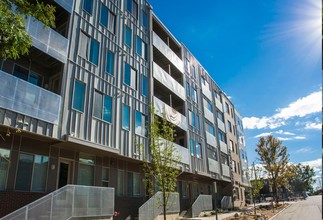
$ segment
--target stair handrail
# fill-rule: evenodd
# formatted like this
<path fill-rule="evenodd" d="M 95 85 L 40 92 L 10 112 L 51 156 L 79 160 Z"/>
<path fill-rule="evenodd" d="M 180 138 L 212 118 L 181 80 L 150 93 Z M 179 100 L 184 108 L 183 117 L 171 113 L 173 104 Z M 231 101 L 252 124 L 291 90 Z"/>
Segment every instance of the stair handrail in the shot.
<path fill-rule="evenodd" d="M 200 194 L 197 198 L 192 205 L 192 217 L 198 217 L 201 212 L 203 211 L 207 211 L 212 210 L 212 195 L 208 195 Z"/>

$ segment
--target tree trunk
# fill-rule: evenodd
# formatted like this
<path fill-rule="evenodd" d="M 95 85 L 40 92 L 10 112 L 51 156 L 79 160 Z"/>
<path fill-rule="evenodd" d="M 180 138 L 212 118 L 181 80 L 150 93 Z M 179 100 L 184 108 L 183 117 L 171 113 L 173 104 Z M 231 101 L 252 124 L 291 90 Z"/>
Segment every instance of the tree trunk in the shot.
<path fill-rule="evenodd" d="M 163 191 L 163 208 L 164 220 L 166 220 L 166 192 Z"/>

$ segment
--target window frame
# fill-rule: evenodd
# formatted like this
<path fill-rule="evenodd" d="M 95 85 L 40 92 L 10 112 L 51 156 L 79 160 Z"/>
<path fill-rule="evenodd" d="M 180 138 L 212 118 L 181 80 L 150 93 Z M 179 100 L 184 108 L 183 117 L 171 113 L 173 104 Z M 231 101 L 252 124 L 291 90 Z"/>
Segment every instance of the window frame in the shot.
<path fill-rule="evenodd" d="M 73 92 L 72 101 L 72 109 L 79 112 L 84 113 L 85 96 L 86 90 L 86 83 L 83 82 L 79 80 L 75 79 L 74 82 Z M 75 88 L 76 88 L 75 86 L 77 82 L 78 83 L 83 86 L 83 90 L 82 101 L 81 103 L 82 105 L 81 109 L 76 108 L 74 103 L 76 99 L 75 99 L 76 97 Z M 77 95 L 78 98 L 80 96 L 78 95 Z"/>

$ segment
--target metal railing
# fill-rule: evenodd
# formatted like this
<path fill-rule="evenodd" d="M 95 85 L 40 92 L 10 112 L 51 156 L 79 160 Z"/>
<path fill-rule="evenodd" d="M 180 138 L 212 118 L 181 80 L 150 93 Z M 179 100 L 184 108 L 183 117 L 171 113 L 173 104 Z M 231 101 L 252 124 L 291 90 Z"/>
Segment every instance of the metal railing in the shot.
<path fill-rule="evenodd" d="M 31 203 L 0 219 L 1 220 L 20 220 L 37 219 L 60 220 L 64 220 L 73 217 L 92 217 L 105 216 L 109 217 L 114 215 L 114 188 L 104 187 L 83 186 L 73 185 L 67 185 Z"/>
<path fill-rule="evenodd" d="M 157 216 L 162 214 L 163 212 L 163 204 L 162 206 L 163 197 L 162 192 L 158 192 L 147 201 L 139 208 L 139 219 L 142 220 L 154 220 Z M 180 207 L 179 194 L 177 193 L 173 192 L 169 195 L 166 211 L 167 214 L 172 213 L 179 213 L 180 211 Z"/>
<path fill-rule="evenodd" d="M 212 196 L 210 195 L 199 195 L 197 199 L 194 202 L 192 206 L 192 217 L 198 217 L 201 212 L 204 211 L 208 211 L 212 210 Z"/>
<path fill-rule="evenodd" d="M 21 79 L 0 70 L 0 107 L 25 115 L 51 123 L 58 124 L 61 104 L 61 96 Z"/>

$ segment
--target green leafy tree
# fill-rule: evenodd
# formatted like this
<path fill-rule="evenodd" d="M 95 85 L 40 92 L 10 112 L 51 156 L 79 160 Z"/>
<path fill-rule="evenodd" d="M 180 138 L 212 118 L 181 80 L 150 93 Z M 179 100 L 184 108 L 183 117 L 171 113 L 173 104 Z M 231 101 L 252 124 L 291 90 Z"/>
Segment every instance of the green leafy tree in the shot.
<path fill-rule="evenodd" d="M 1 0 L 0 3 L 0 58 L 5 60 L 8 59 L 18 59 L 22 55 L 28 54 L 30 48 L 32 44 L 31 38 L 26 30 L 25 25 L 25 20 L 28 16 L 32 16 L 40 21 L 44 23 L 45 26 L 51 27 L 55 27 L 55 7 L 51 5 L 36 1 L 28 0 Z"/>
<path fill-rule="evenodd" d="M 255 168 L 254 162 L 252 166 L 252 172 L 250 173 L 254 174 L 252 176 L 254 179 L 250 181 L 251 185 L 251 190 L 249 192 L 249 196 L 252 198 L 254 206 L 254 214 L 256 214 L 255 199 L 260 196 L 260 191 L 264 186 L 264 180 L 259 175 L 261 171 L 259 167 Z M 249 174 L 249 171 L 248 172 Z"/>
<path fill-rule="evenodd" d="M 154 194 L 156 190 L 162 192 L 162 197 L 159 203 L 163 209 L 164 220 L 166 220 L 166 212 L 171 205 L 170 196 L 170 192 L 175 192 L 177 183 L 177 177 L 179 173 L 179 169 L 177 167 L 179 160 L 179 156 L 175 146 L 174 146 L 173 142 L 176 134 L 175 135 L 174 125 L 166 120 L 164 113 L 162 117 L 158 117 L 154 112 L 153 107 L 150 107 L 150 113 L 153 115 L 152 120 L 148 127 L 149 127 L 148 137 L 149 141 L 149 153 L 150 157 L 147 157 L 143 165 L 143 169 L 145 174 L 145 184 L 148 188 L 150 196 Z"/>
<path fill-rule="evenodd" d="M 313 178 L 315 175 L 314 169 L 312 168 L 308 165 L 304 166 L 306 165 L 296 164 L 298 165 L 295 165 L 293 170 L 294 174 L 292 178 L 290 178 L 289 183 L 293 192 L 300 192 L 313 191 L 313 186 L 311 186 L 315 183 L 315 179 Z"/>
<path fill-rule="evenodd" d="M 289 164 L 288 166 L 289 160 L 289 156 L 287 153 L 287 146 L 282 146 L 282 142 L 271 135 L 265 138 L 261 137 L 257 145 L 256 151 L 262 164 L 264 168 L 268 173 L 270 179 L 270 183 L 273 191 L 273 195 L 277 205 L 279 201 L 278 195 L 278 191 L 282 186 L 287 187 L 288 185 L 288 179 L 293 175 L 291 171 Z"/>

